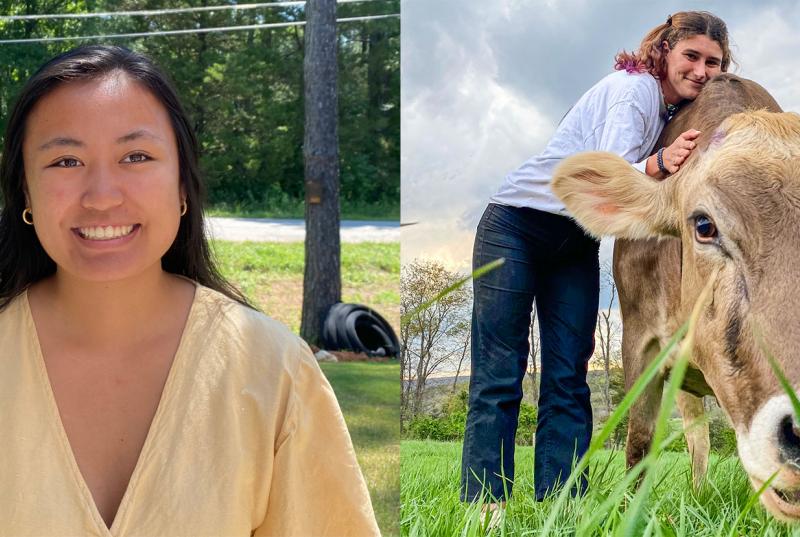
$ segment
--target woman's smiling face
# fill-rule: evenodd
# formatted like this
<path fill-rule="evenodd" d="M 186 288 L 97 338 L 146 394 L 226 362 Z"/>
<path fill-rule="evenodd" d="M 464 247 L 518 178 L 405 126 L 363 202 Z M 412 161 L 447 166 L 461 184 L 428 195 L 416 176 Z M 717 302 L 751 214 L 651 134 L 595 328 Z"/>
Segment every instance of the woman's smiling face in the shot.
<path fill-rule="evenodd" d="M 99 282 L 125 279 L 160 269 L 160 259 L 173 243 L 179 227 L 181 204 L 184 197 L 179 178 L 179 159 L 175 135 L 166 109 L 148 89 L 121 72 L 114 72 L 97 80 L 65 83 L 41 99 L 27 118 L 23 150 L 27 201 L 33 216 L 35 231 L 44 249 L 61 270 L 78 279 Z"/>

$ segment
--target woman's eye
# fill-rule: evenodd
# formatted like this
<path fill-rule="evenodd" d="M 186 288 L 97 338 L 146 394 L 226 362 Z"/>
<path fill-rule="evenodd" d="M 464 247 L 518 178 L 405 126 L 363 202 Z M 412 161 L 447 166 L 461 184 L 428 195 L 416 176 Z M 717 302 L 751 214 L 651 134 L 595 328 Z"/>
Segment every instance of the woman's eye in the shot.
<path fill-rule="evenodd" d="M 122 162 L 129 162 L 134 163 L 143 162 L 150 159 L 150 157 L 144 154 L 140 153 L 135 153 L 127 156 Z"/>
<path fill-rule="evenodd" d="M 695 218 L 695 232 L 697 240 L 705 243 L 712 242 L 718 235 L 717 227 L 707 216 L 701 215 Z"/>
<path fill-rule="evenodd" d="M 55 167 L 70 168 L 80 166 L 80 162 L 76 159 L 72 158 L 63 158 L 51 165 Z"/>

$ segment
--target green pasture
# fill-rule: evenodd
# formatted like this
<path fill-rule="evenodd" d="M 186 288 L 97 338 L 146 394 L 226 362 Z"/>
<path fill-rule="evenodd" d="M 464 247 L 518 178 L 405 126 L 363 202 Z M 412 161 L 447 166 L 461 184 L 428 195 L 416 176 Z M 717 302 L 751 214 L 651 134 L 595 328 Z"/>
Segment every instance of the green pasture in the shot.
<path fill-rule="evenodd" d="M 234 283 L 267 314 L 289 326 L 295 333 L 299 332 L 301 314 L 304 253 L 304 246 L 302 242 L 282 243 L 213 241 L 212 246 L 222 273 Z M 395 330 L 399 333 L 399 304 L 400 244 L 396 243 L 342 243 L 341 248 L 343 301 L 368 305 L 385 317 Z"/>
<path fill-rule="evenodd" d="M 581 499 L 568 499 L 559 509 L 554 524 L 546 535 L 607 536 L 612 535 L 686 537 L 800 536 L 800 529 L 775 521 L 759 504 L 745 510 L 754 492 L 737 457 L 710 456 L 708 480 L 698 491 L 692 489 L 689 456 L 685 453 L 662 452 L 656 464 L 654 484 L 644 508 L 644 516 L 639 527 L 625 527 L 627 509 L 631 504 L 636 489 L 631 488 L 617 497 L 616 488 L 624 477 L 624 454 L 620 451 L 600 450 L 592 457 L 589 467 L 590 492 Z M 401 446 L 401 533 L 410 536 L 482 536 L 480 514 L 477 507 L 467 506 L 459 501 L 461 443 L 425 441 L 402 441 Z M 509 503 L 505 524 L 491 533 L 497 536 L 530 536 L 545 535 L 540 531 L 556 506 L 555 496 L 537 504 L 533 489 L 533 447 L 518 446 L 515 455 L 516 472 L 513 496 Z"/>

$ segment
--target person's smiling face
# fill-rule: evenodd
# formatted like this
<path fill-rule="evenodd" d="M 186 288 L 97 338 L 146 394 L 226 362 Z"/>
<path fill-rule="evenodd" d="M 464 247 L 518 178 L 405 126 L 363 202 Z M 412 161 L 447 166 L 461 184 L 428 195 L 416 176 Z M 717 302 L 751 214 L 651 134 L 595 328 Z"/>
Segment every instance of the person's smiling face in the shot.
<path fill-rule="evenodd" d="M 36 233 L 43 247 L 61 270 L 80 280 L 109 281 L 125 279 L 160 269 L 160 261 L 175 239 L 180 223 L 180 208 L 183 194 L 179 179 L 179 159 L 175 135 L 166 109 L 148 89 L 121 72 L 115 72 L 97 80 L 66 83 L 40 99 L 27 119 L 23 147 L 26 193 Z"/>
<path fill-rule="evenodd" d="M 666 52 L 667 73 L 662 83 L 662 89 L 666 102 L 670 104 L 676 104 L 685 99 L 694 100 L 700 92 L 705 82 L 721 73 L 721 66 L 723 54 L 720 44 L 704 35 L 696 35 L 679 41 L 672 50 L 665 41 L 662 46 Z"/>

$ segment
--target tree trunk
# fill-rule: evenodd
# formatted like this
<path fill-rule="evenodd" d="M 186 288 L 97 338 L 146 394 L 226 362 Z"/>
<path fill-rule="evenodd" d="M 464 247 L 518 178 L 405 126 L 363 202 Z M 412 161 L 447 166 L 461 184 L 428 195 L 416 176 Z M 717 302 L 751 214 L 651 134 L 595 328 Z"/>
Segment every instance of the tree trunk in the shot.
<path fill-rule="evenodd" d="M 336 0 L 309 0 L 306 4 L 306 14 L 304 67 L 305 131 L 304 145 L 306 202 L 305 209 L 306 234 L 305 247 L 305 262 L 301 335 L 308 343 L 319 344 L 324 317 L 332 305 L 341 300 L 339 173 L 337 125 L 337 67 Z"/>
<path fill-rule="evenodd" d="M 465 360 L 467 350 L 469 349 L 471 341 L 471 323 L 466 330 L 465 337 L 455 376 L 452 387 L 451 392 L 455 393 L 457 386 L 457 384 L 464 360 Z"/>

